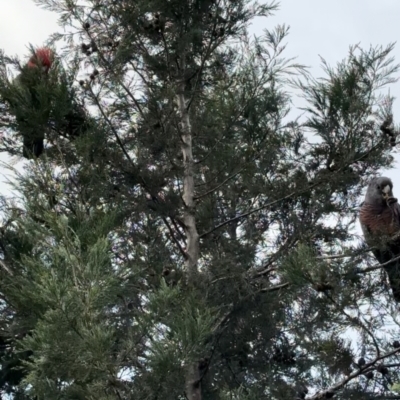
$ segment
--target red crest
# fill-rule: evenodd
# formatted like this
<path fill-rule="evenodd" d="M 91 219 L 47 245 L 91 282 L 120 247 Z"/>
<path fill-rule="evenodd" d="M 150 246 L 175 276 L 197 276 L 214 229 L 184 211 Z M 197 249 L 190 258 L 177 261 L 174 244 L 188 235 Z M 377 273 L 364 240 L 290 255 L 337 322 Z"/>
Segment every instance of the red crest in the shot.
<path fill-rule="evenodd" d="M 51 67 L 53 60 L 53 55 L 54 57 L 52 50 L 48 48 L 40 48 L 35 51 L 34 55 L 30 58 L 27 64 L 28 68 L 33 68 L 39 66 L 45 67 L 45 71 L 49 71 L 47 70 Z"/>

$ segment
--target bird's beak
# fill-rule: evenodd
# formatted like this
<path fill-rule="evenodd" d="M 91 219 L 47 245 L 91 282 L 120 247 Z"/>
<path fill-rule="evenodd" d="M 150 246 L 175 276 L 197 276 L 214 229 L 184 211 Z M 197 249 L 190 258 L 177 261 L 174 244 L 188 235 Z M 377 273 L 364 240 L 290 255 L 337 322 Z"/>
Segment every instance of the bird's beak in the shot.
<path fill-rule="evenodd" d="M 387 204 L 390 205 L 396 203 L 398 201 L 397 198 L 393 197 L 393 195 L 392 191 L 388 188 L 388 190 L 384 190 L 383 193 L 383 197 Z"/>
<path fill-rule="evenodd" d="M 394 196 L 393 198 L 392 187 L 391 189 L 390 185 L 386 185 L 382 190 L 382 196 L 384 200 L 385 200 L 387 205 L 389 205 L 397 202 L 397 200 Z"/>

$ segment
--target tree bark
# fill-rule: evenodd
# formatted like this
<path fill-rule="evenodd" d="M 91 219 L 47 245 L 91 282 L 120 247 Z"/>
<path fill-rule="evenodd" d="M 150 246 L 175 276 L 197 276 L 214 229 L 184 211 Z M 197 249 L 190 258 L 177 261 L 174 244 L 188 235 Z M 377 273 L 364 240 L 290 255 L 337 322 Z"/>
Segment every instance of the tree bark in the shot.
<path fill-rule="evenodd" d="M 186 258 L 185 263 L 186 267 L 187 281 L 189 285 L 194 285 L 196 281 L 199 255 L 199 236 L 196 226 L 195 211 L 194 188 L 194 164 L 192 148 L 192 131 L 189 114 L 187 107 L 187 102 L 184 95 L 185 81 L 178 82 L 177 101 L 181 122 L 181 130 L 182 148 L 184 169 L 183 188 L 184 216 L 183 221 L 185 226 L 186 240 Z M 202 396 L 201 391 L 201 385 L 200 372 L 198 362 L 188 361 L 186 368 L 186 396 L 188 400 L 201 400 Z"/>
<path fill-rule="evenodd" d="M 187 365 L 186 388 L 186 396 L 188 400 L 202 400 L 201 389 L 201 385 L 200 372 L 198 367 L 198 363 L 192 363 Z"/>
<path fill-rule="evenodd" d="M 196 226 L 195 213 L 194 188 L 194 163 L 192 149 L 192 135 L 190 119 L 186 104 L 186 100 L 184 94 L 184 81 L 179 86 L 177 97 L 177 101 L 181 119 L 181 123 L 182 135 L 181 133 L 184 170 L 183 188 L 184 216 L 185 233 L 187 238 L 186 249 L 186 264 L 188 283 L 194 283 L 197 273 L 197 267 L 199 256 L 199 237 Z"/>

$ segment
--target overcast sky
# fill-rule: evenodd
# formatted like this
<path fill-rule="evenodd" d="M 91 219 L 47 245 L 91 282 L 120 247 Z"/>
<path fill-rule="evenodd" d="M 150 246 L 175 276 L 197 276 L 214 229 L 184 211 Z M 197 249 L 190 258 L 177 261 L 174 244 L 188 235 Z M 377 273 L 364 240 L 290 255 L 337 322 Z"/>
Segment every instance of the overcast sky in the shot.
<path fill-rule="evenodd" d="M 330 64 L 334 64 L 347 56 L 349 46 L 358 43 L 364 48 L 368 48 L 370 44 L 383 46 L 396 41 L 399 34 L 398 27 L 398 20 L 400 13 L 400 0 L 337 0 L 333 1 L 321 0 L 281 0 L 280 9 L 275 16 L 257 21 L 253 27 L 254 32 L 261 33 L 264 28 L 270 29 L 279 24 L 286 24 L 290 26 L 290 34 L 287 40 L 286 57 L 297 57 L 298 62 L 309 66 L 313 75 L 319 77 L 322 73 L 319 56 L 325 58 Z M 50 34 L 60 30 L 57 24 L 58 16 L 37 6 L 33 0 L 0 0 L 0 48 L 10 55 L 26 55 L 28 43 L 37 46 L 42 45 Z M 399 98 L 394 104 L 394 117 L 396 122 L 400 121 L 400 83 L 392 85 L 390 89 L 391 94 Z M 395 169 L 382 172 L 393 179 L 395 187 L 395 195 L 400 196 L 400 177 L 398 173 L 399 163 Z M 394 55 L 400 63 L 400 43 L 395 49 Z M 0 185 L 0 190 L 5 190 L 4 185 Z"/>

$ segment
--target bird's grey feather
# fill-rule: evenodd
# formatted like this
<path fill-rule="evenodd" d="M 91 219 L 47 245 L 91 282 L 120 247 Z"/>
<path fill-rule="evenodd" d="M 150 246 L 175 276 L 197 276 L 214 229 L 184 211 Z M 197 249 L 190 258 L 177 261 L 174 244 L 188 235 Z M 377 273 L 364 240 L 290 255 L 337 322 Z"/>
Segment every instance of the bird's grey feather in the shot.
<path fill-rule="evenodd" d="M 391 197 L 390 205 L 383 197 L 382 189 L 390 185 L 390 194 L 393 186 L 391 180 L 385 177 L 381 177 L 372 179 L 367 189 L 365 200 L 361 208 L 360 215 L 360 223 L 366 243 L 373 248 L 372 251 L 377 260 L 382 264 L 386 264 L 383 267 L 387 273 L 394 297 L 397 302 L 400 302 L 400 260 L 395 259 L 400 256 L 400 206 L 395 198 Z"/>

